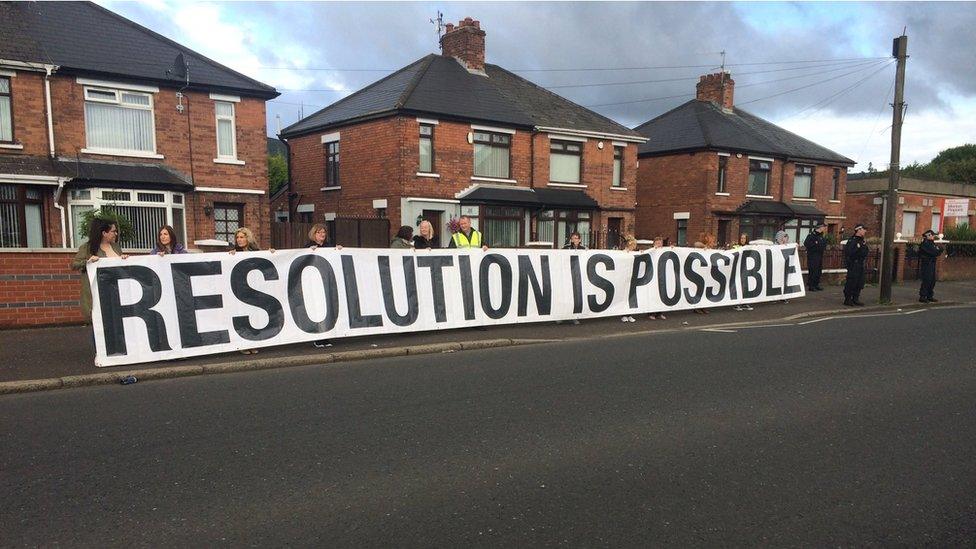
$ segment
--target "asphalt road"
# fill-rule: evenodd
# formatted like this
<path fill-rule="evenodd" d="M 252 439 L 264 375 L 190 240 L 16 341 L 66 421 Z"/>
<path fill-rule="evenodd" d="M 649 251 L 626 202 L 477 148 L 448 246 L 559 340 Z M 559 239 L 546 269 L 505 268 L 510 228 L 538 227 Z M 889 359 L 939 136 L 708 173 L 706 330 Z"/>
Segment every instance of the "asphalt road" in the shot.
<path fill-rule="evenodd" d="M 570 545 L 574 546 L 725 545 L 972 545 L 976 537 L 976 307 L 861 318 L 837 318 L 800 325 L 656 334 L 184 379 L 0 397 L 0 544 L 6 546 L 241 545 L 357 546 Z"/>

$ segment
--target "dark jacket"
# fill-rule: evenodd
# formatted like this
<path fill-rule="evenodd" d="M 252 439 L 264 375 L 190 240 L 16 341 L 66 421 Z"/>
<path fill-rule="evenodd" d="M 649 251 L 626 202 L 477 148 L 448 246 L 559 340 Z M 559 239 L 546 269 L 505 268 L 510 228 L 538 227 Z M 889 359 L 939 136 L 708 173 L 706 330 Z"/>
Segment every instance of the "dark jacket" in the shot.
<path fill-rule="evenodd" d="M 822 255 L 826 249 L 827 243 L 827 239 L 822 235 L 812 231 L 804 240 L 804 246 L 806 249 L 808 255 Z"/>
<path fill-rule="evenodd" d="M 436 241 L 429 240 L 426 238 L 418 234 L 413 236 L 414 249 L 436 249 L 440 247 Z"/>
<path fill-rule="evenodd" d="M 587 250 L 586 245 L 585 247 L 582 243 L 577 246 L 573 247 L 572 243 L 568 243 L 562 247 L 565 249 L 571 250 L 573 249 L 580 250 Z"/>
<path fill-rule="evenodd" d="M 844 252 L 845 265 L 849 268 L 853 265 L 862 266 L 869 253 L 869 247 L 864 241 L 863 237 L 853 236 L 845 243 Z"/>
<path fill-rule="evenodd" d="M 939 256 L 943 253 L 943 249 L 935 244 L 934 242 L 926 238 L 922 242 L 919 247 L 918 252 L 920 261 L 923 265 L 934 264 Z"/>

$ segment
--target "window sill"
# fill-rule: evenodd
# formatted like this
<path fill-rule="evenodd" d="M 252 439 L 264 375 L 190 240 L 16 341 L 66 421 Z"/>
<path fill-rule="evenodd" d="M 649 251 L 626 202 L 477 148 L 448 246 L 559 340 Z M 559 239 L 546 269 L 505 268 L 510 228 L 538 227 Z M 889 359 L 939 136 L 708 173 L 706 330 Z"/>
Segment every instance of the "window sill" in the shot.
<path fill-rule="evenodd" d="M 440 178 L 440 174 L 434 173 L 421 172 L 417 172 L 416 175 L 418 177 L 436 178 Z"/>
<path fill-rule="evenodd" d="M 827 202 L 832 203 L 841 203 L 841 201 L 839 200 L 830 200 Z"/>
<path fill-rule="evenodd" d="M 471 181 L 481 181 L 512 184 L 517 184 L 517 180 L 511 179 L 497 178 L 478 176 L 471 176 Z"/>
<path fill-rule="evenodd" d="M 19 150 L 23 150 L 24 146 L 21 144 L 4 143 L 0 143 L 0 149 Z"/>
<path fill-rule="evenodd" d="M 587 188 L 587 185 L 583 184 L 568 183 L 552 182 L 548 182 L 546 186 L 553 187 L 579 188 Z"/>
<path fill-rule="evenodd" d="M 628 188 L 626 187 L 617 187 L 611 186 L 610 189 L 612 191 L 628 191 Z"/>
<path fill-rule="evenodd" d="M 717 196 L 730 196 L 730 193 L 726 192 L 715 192 L 714 194 Z"/>
<path fill-rule="evenodd" d="M 324 187 L 320 188 L 320 191 L 331 191 L 340 190 L 342 186 L 330 186 L 328 187 Z"/>
<path fill-rule="evenodd" d="M 812 198 L 805 198 L 795 197 L 794 196 L 793 201 L 800 202 L 813 202 L 813 203 L 817 202 L 817 200 Z"/>
<path fill-rule="evenodd" d="M 103 149 L 92 149 L 84 148 L 79 151 L 86 154 L 129 157 L 142 158 L 162 159 L 165 157 L 160 154 L 146 152 Z"/>
<path fill-rule="evenodd" d="M 216 158 L 212 161 L 217 164 L 223 164 L 243 166 L 245 165 L 245 162 L 240 160 L 234 159 L 228 159 Z"/>
<path fill-rule="evenodd" d="M 769 195 L 758 195 L 746 194 L 745 197 L 748 198 L 772 199 L 774 198 L 773 196 Z"/>

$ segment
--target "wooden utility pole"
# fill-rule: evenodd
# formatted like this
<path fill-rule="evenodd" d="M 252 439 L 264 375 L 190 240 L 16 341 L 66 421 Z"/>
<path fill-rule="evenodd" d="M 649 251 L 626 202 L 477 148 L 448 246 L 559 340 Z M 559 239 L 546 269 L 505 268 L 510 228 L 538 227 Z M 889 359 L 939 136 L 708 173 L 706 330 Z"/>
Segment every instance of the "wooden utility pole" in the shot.
<path fill-rule="evenodd" d="M 882 261 L 880 283 L 880 303 L 891 303 L 894 259 L 893 254 L 893 244 L 895 233 L 896 212 L 898 204 L 898 186 L 900 174 L 900 156 L 901 134 L 904 110 L 904 87 L 907 56 L 907 36 L 904 34 L 894 39 L 892 54 L 897 60 L 897 66 L 893 110 L 892 134 L 889 173 L 889 186 L 885 201 L 884 233 L 882 237 Z"/>

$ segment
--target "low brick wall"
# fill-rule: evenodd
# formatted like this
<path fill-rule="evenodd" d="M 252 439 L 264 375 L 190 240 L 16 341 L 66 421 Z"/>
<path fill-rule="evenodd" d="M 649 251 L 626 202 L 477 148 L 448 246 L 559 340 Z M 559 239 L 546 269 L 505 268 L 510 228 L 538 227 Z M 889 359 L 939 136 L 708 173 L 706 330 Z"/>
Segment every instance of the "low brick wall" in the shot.
<path fill-rule="evenodd" d="M 39 251 L 0 251 L 0 328 L 18 328 L 82 323 L 85 319 L 79 310 L 80 274 L 69 269 L 76 250 L 43 249 Z"/>
<path fill-rule="evenodd" d="M 952 281 L 959 280 L 969 280 L 976 279 L 976 257 L 956 256 L 952 257 L 943 257 L 939 259 L 937 275 L 938 280 Z"/>

